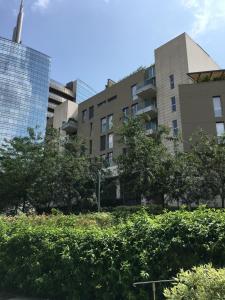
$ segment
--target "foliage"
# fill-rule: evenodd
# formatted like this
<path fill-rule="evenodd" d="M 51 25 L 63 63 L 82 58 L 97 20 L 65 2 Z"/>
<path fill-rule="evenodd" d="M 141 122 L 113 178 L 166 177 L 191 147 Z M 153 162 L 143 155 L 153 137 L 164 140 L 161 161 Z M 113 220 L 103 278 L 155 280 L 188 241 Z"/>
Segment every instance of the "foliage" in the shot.
<path fill-rule="evenodd" d="M 216 269 L 209 265 L 203 265 L 205 266 L 195 267 L 190 271 L 181 271 L 176 278 L 176 282 L 174 287 L 170 289 L 166 289 L 164 293 L 167 299 L 174 300 L 187 300 L 191 299 L 196 300 L 220 300 L 225 299 L 225 269 Z"/>
<path fill-rule="evenodd" d="M 119 173 L 122 184 L 128 187 L 139 199 L 142 197 L 153 197 L 160 194 L 163 197 L 167 190 L 167 181 L 169 177 L 170 167 L 172 161 L 170 155 L 161 141 L 158 133 L 155 138 L 146 136 L 141 119 L 135 118 L 131 118 L 125 123 L 120 132 L 121 139 L 121 143 L 125 143 L 126 148 L 126 152 L 120 155 L 117 160 Z M 161 133 L 162 136 L 164 134 L 164 130 Z"/>
<path fill-rule="evenodd" d="M 132 288 L 132 282 L 151 280 L 170 279 L 178 273 L 181 268 L 187 270 L 198 265 L 211 263 L 216 267 L 225 267 L 225 212 L 221 210 L 213 210 L 201 208 L 193 212 L 181 211 L 165 213 L 157 216 L 149 215 L 143 210 L 127 219 L 127 221 L 122 223 L 117 220 L 109 213 L 80 216 L 64 216 L 60 214 L 49 216 L 38 216 L 4 217 L 0 218 L 0 289 L 13 291 L 17 290 L 23 293 L 53 299 L 109 300 L 146 299 L 148 294 L 144 288 Z"/>
<path fill-rule="evenodd" d="M 35 134 L 34 130 L 29 130 L 29 136 L 22 138 L 15 138 L 4 145 L 0 149 L 0 188 L 1 208 L 15 207 L 17 209 L 22 207 L 23 212 L 31 206 L 37 209 L 47 209 L 51 207 L 66 207 L 67 211 L 71 212 L 73 206 L 86 207 L 91 207 L 96 206 L 96 200 L 93 196 L 96 189 L 97 171 L 100 167 L 100 163 L 96 160 L 91 161 L 89 157 L 85 153 L 84 143 L 78 137 L 61 139 L 57 131 L 51 129 L 47 131 L 45 139 L 40 136 Z"/>

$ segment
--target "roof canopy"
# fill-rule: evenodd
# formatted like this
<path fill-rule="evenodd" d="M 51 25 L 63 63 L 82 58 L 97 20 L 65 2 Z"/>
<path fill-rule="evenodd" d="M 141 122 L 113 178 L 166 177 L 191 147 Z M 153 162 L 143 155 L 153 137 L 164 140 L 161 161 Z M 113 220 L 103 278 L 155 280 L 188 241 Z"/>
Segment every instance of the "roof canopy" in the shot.
<path fill-rule="evenodd" d="M 224 80 L 225 80 L 225 70 L 223 69 L 220 70 L 204 71 L 197 72 L 191 73 L 186 74 L 194 81 L 197 82 L 211 81 Z"/>

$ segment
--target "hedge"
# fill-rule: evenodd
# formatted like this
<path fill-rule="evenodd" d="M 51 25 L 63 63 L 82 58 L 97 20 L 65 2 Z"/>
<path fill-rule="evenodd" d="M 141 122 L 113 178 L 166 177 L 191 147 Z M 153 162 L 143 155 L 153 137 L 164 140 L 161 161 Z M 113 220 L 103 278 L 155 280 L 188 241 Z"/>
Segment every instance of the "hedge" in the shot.
<path fill-rule="evenodd" d="M 225 299 L 225 269 L 216 269 L 209 265 L 204 265 L 206 266 L 195 267 L 190 271 L 181 271 L 178 275 L 174 287 L 170 289 L 166 289 L 164 293 L 166 297 L 166 299 L 171 300 L 190 300 L 188 299 L 197 300 L 220 300 Z"/>
<path fill-rule="evenodd" d="M 131 287 L 133 282 L 150 280 L 171 279 L 182 268 L 186 270 L 198 265 L 211 262 L 214 266 L 225 267 L 225 210 L 200 209 L 193 212 L 182 211 L 168 212 L 155 216 L 149 215 L 143 210 L 127 219 L 124 223 L 114 223 L 110 214 L 95 214 L 87 216 L 63 216 L 59 215 L 53 216 L 5 218 L 0 218 L 0 289 L 7 291 L 15 291 L 34 296 L 53 299 L 86 300 L 122 300 L 147 299 L 148 292 L 144 289 Z"/>

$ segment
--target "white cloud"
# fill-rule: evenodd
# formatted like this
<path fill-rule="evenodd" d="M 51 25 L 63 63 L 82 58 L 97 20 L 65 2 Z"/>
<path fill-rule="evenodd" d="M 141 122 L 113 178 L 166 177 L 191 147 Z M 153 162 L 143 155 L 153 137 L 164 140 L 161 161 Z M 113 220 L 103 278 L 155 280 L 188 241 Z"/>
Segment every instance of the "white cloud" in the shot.
<path fill-rule="evenodd" d="M 50 0 L 35 0 L 35 2 L 34 2 L 32 7 L 34 10 L 39 9 L 44 10 L 49 6 L 50 2 Z"/>
<path fill-rule="evenodd" d="M 196 37 L 197 35 L 202 34 L 209 30 L 214 30 L 225 24 L 225 0 L 181 0 L 183 6 L 188 9 L 190 10 L 194 17 L 194 21 L 192 25 L 192 36 Z"/>

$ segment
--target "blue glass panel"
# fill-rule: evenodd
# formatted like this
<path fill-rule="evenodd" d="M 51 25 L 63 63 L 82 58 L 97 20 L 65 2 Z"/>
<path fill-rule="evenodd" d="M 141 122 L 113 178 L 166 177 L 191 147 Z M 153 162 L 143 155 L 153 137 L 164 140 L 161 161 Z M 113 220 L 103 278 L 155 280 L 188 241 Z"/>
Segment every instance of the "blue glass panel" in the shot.
<path fill-rule="evenodd" d="M 20 44 L 18 44 L 4 38 L 0 38 L 0 145 L 5 138 L 10 139 L 16 136 L 23 136 L 27 135 L 27 127 L 35 128 L 38 127 L 38 131 L 44 135 L 46 126 L 46 120 L 48 101 L 49 78 L 50 68 L 50 58 L 42 53 Z"/>

